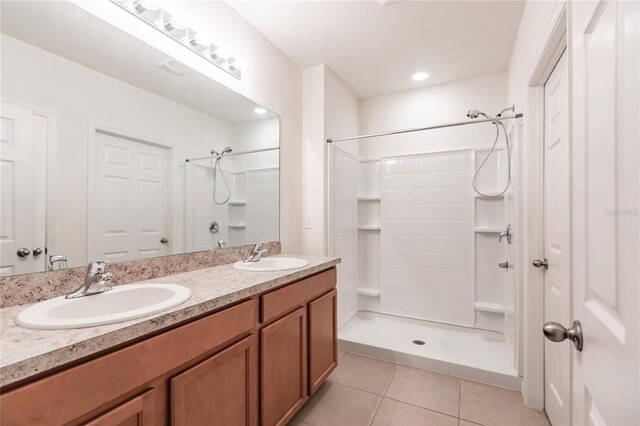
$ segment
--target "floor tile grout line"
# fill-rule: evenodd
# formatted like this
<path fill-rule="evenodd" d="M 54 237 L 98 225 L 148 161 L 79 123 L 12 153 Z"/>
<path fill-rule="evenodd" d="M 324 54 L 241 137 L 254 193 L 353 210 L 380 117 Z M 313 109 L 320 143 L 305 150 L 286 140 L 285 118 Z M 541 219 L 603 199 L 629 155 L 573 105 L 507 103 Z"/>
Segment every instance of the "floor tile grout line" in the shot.
<path fill-rule="evenodd" d="M 384 398 L 392 400 L 396 402 L 402 403 L 408 405 L 428 411 L 447 416 L 455 419 L 459 418 L 454 415 L 450 414 L 439 411 L 421 406 L 401 400 L 394 398 L 386 396 L 384 396 Z"/>
<path fill-rule="evenodd" d="M 460 379 L 459 384 L 459 395 L 458 408 L 458 419 L 460 419 L 461 409 L 461 394 L 462 382 Z"/>
<path fill-rule="evenodd" d="M 383 396 L 387 397 L 386 396 L 386 395 L 395 376 L 398 369 L 398 364 L 395 364 L 394 367 L 393 374 L 392 372 L 391 378 L 388 383 L 384 391 Z"/>
<path fill-rule="evenodd" d="M 385 398 L 384 396 L 380 396 L 380 400 L 378 403 L 373 416 L 372 417 L 370 423 L 369 421 L 369 426 L 371 426 L 375 420 L 376 417 L 378 413 L 380 407 L 382 403 Z"/>

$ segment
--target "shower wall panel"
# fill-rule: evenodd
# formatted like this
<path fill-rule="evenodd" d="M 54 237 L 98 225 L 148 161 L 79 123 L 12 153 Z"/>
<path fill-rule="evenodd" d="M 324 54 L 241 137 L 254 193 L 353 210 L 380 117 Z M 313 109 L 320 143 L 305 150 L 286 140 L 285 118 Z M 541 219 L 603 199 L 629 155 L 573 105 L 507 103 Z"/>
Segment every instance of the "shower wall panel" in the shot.
<path fill-rule="evenodd" d="M 279 240 L 279 168 L 270 168 L 261 170 L 250 170 L 246 172 L 246 243 L 252 243 L 259 241 L 274 241 Z"/>
<path fill-rule="evenodd" d="M 342 258 L 338 268 L 337 280 L 338 302 L 338 323 L 339 327 L 348 321 L 357 311 L 357 291 L 358 246 L 357 223 L 358 216 L 357 185 L 357 174 L 358 166 L 357 159 L 348 153 L 338 148 L 334 148 L 333 165 L 333 179 L 332 183 L 333 199 L 334 246 L 334 255 Z"/>
<path fill-rule="evenodd" d="M 471 151 L 457 151 L 453 152 L 383 159 L 382 167 L 381 294 L 381 311 L 437 321 L 474 326 L 473 230 L 472 219 L 471 166 L 472 162 Z"/>

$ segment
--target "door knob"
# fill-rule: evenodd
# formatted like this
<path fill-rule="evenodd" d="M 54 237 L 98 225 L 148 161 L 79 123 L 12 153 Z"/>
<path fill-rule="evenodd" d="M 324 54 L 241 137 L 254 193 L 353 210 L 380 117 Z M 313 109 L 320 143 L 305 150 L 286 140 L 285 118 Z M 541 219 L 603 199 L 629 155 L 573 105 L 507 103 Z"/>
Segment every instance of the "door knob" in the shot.
<path fill-rule="evenodd" d="M 545 257 L 543 261 L 542 261 L 538 259 L 534 260 L 532 263 L 533 266 L 537 268 L 544 267 L 545 270 L 547 270 L 549 266 L 547 257 L 546 259 Z"/>
<path fill-rule="evenodd" d="M 170 241 L 167 238 L 163 237 L 160 240 L 160 241 L 162 244 L 166 244 Z"/>
<path fill-rule="evenodd" d="M 16 253 L 20 257 L 26 257 L 30 255 L 32 253 L 27 248 L 21 247 L 23 248 L 19 248 Z"/>
<path fill-rule="evenodd" d="M 38 256 L 43 253 L 43 250 L 37 247 L 33 249 L 33 255 L 34 257 Z"/>
<path fill-rule="evenodd" d="M 554 342 L 561 342 L 567 339 L 571 340 L 578 351 L 582 351 L 583 347 L 583 333 L 580 321 L 574 321 L 569 329 L 566 328 L 559 323 L 551 321 L 543 325 L 543 332 L 546 338 Z"/>

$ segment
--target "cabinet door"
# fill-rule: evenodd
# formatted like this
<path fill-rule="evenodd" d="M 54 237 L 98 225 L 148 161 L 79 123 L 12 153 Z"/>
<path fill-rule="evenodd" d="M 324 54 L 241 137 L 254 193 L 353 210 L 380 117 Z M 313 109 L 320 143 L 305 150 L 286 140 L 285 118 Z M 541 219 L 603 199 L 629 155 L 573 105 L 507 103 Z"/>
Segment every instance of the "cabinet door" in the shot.
<path fill-rule="evenodd" d="M 310 394 L 313 394 L 322 384 L 337 365 L 337 320 L 336 289 L 309 303 L 309 382 Z"/>
<path fill-rule="evenodd" d="M 171 389 L 172 425 L 185 425 L 257 425 L 257 392 L 258 388 L 257 363 L 257 337 L 250 336 L 187 370 L 171 380 Z"/>
<path fill-rule="evenodd" d="M 283 425 L 294 415 L 307 399 L 307 364 L 306 307 L 302 307 L 261 330 L 261 374 L 262 422 L 264 426 Z"/>
<path fill-rule="evenodd" d="M 155 423 L 154 410 L 154 390 L 152 389 L 142 394 L 107 412 L 95 419 L 87 423 L 86 426 L 150 426 Z"/>

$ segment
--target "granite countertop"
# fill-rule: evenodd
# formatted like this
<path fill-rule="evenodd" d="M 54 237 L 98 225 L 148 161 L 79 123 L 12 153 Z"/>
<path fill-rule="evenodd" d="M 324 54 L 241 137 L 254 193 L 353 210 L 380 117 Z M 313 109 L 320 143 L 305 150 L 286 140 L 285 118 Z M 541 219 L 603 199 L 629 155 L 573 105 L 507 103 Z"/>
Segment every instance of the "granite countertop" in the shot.
<path fill-rule="evenodd" d="M 286 271 L 254 272 L 238 270 L 229 264 L 143 281 L 139 283 L 163 282 L 183 285 L 191 290 L 192 296 L 187 302 L 161 313 L 133 320 L 108 325 L 77 329 L 55 330 L 40 330 L 28 329 L 17 326 L 14 321 L 19 312 L 29 305 L 21 305 L 0 309 L 0 387 L 15 383 L 51 369 L 116 346 L 225 306 L 292 281 L 297 280 L 334 266 L 340 262 L 339 258 L 296 256 L 285 256 L 307 259 L 310 264 L 304 268 Z"/>

